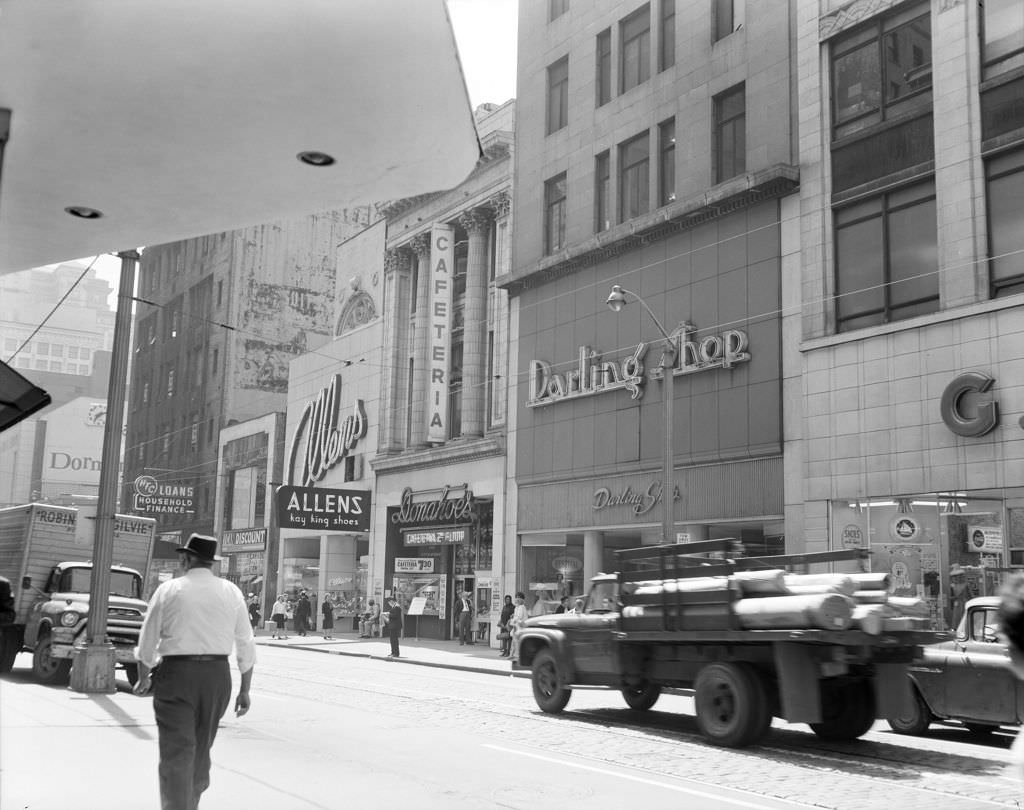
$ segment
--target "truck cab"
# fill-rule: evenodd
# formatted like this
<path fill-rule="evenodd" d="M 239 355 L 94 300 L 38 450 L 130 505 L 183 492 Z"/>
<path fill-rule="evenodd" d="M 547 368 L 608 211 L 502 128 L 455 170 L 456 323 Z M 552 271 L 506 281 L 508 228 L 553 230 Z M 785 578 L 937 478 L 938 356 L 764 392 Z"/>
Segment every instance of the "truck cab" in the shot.
<path fill-rule="evenodd" d="M 984 596 L 969 600 L 954 639 L 923 647 L 923 659 L 908 669 L 914 688 L 915 703 L 904 716 L 888 719 L 890 726 L 899 733 L 920 734 L 935 720 L 957 720 L 974 734 L 989 733 L 1001 725 L 1018 725 L 1024 722 L 1024 681 L 1017 678 L 1011 668 L 1007 644 L 999 637 L 997 613 L 1000 602 L 999 596 Z"/>
<path fill-rule="evenodd" d="M 22 588 L 35 590 L 35 597 L 25 624 L 23 643 L 24 648 L 33 652 L 33 671 L 38 681 L 45 683 L 61 683 L 67 680 L 76 648 L 84 647 L 93 569 L 91 562 L 73 561 L 56 564 L 40 589 L 27 576 Z M 130 568 L 115 565 L 111 567 L 107 627 L 107 637 L 114 647 L 115 662 L 124 665 L 129 681 L 134 681 L 137 676 L 137 665 L 134 654 L 147 604 L 142 598 L 143 581 L 140 573 Z"/>

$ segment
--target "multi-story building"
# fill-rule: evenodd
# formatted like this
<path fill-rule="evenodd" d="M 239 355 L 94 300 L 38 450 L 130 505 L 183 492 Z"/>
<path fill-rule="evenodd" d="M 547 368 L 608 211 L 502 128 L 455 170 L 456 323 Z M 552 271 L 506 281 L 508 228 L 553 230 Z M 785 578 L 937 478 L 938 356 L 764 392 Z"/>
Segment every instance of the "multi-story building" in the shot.
<path fill-rule="evenodd" d="M 1024 8 L 1018 0 L 988 0 L 984 3 L 820 0 L 798 3 L 796 38 L 800 106 L 802 323 L 795 340 L 786 469 L 801 484 L 800 506 L 787 515 L 787 529 L 804 537 L 808 550 L 870 547 L 872 568 L 890 572 L 895 592 L 929 598 L 937 624 L 955 624 L 964 601 L 951 573 L 965 576 L 968 593 L 992 592 L 1006 569 L 1024 566 L 1024 393 L 1021 361 L 1024 345 L 1024 110 Z"/>
<path fill-rule="evenodd" d="M 69 375 L 89 376 L 92 371 L 94 354 L 98 351 L 109 351 L 112 346 L 115 314 L 108 304 L 111 286 L 85 265 L 69 262 L 50 268 L 42 268 L 0 275 L 0 332 L 3 336 L 3 353 L 0 357 L 9 365 L 24 372 L 45 371 Z M 58 308 L 53 305 L 67 294 Z"/>
<path fill-rule="evenodd" d="M 672 524 L 666 541 L 733 538 L 749 553 L 779 553 L 785 544 L 782 334 L 794 316 L 782 303 L 799 284 L 792 35 L 797 2 L 717 3 L 662 0 L 628 3 L 597 0 L 584 3 L 525 3 L 520 9 L 512 272 L 497 282 L 511 294 L 512 367 L 515 380 L 508 424 L 510 465 L 508 526 L 519 534 L 505 554 L 533 613 L 552 611 L 562 595 L 580 593 L 593 573 L 615 567 L 613 550 L 663 541 L 662 521 Z M 669 344 L 676 346 L 671 448 L 666 446 L 661 355 Z M 614 284 L 626 289 L 626 308 L 616 315 L 605 305 Z M 671 452 L 671 489 L 662 475 L 665 453 Z M 672 514 L 663 516 L 664 497 L 672 497 Z"/>
<path fill-rule="evenodd" d="M 316 214 L 294 221 L 275 223 L 145 248 L 140 265 L 125 449 L 125 504 L 158 519 L 158 556 L 174 557 L 172 548 L 192 531 L 208 533 L 228 525 L 215 508 L 255 515 L 255 510 L 228 497 L 227 482 L 218 479 L 221 428 L 286 410 L 289 360 L 330 340 L 334 310 L 336 246 L 368 223 L 370 211 L 366 209 Z M 248 492 L 253 501 L 266 497 L 254 487 Z M 222 566 L 222 573 L 233 577 L 238 573 Z"/>
<path fill-rule="evenodd" d="M 291 364 L 285 484 L 316 489 L 308 509 L 315 509 L 317 496 L 349 503 L 347 491 L 373 497 L 369 521 L 350 515 L 351 527 L 326 523 L 311 510 L 304 527 L 282 529 L 279 585 L 290 591 L 300 587 L 329 597 L 344 625 L 369 599 L 397 593 L 411 613 L 409 628 L 423 638 L 451 638 L 453 601 L 465 590 L 475 599 L 478 637 L 489 639 L 500 604 L 504 515 L 507 300 L 495 282 L 510 266 L 511 151 L 515 104 L 483 105 L 475 112 L 484 154 L 473 172 L 457 188 L 382 205 L 383 221 L 340 247 L 335 340 Z M 305 447 L 327 447 L 332 431 L 345 438 L 329 461 L 305 464 Z M 328 403 L 328 415 L 316 420 L 315 402 Z"/>

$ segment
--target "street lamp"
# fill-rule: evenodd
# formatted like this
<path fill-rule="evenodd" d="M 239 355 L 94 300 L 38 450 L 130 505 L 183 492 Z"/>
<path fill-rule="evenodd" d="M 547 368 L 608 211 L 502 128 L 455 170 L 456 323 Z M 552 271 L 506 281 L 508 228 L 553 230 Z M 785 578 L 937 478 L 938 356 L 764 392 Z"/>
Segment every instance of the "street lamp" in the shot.
<path fill-rule="evenodd" d="M 673 433 L 674 374 L 677 352 L 677 343 L 666 331 L 661 323 L 641 296 L 616 284 L 605 302 L 613 312 L 619 313 L 627 302 L 627 295 L 636 299 L 648 313 L 660 332 L 663 340 L 664 346 L 660 367 L 663 371 L 664 389 L 664 443 L 662 498 L 662 525 L 663 543 L 675 543 L 674 522 Z"/>

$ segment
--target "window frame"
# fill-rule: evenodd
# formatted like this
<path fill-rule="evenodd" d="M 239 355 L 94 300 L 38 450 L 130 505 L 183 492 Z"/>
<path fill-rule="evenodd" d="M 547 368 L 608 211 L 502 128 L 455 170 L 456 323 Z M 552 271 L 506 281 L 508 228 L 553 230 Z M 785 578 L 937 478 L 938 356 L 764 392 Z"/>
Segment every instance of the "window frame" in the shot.
<path fill-rule="evenodd" d="M 933 87 L 933 55 L 930 4 L 916 6 L 887 16 L 881 16 L 836 37 L 829 44 L 829 96 L 831 136 L 833 143 L 857 135 L 875 126 L 897 121 L 906 116 L 918 115 L 931 106 Z M 887 36 L 927 19 L 929 40 L 928 61 L 916 67 L 921 73 L 915 80 L 927 79 L 927 83 L 893 99 L 888 75 L 889 67 Z M 858 51 L 872 46 L 878 73 L 878 101 L 876 106 L 854 115 L 847 115 L 840 120 L 838 79 L 841 73 L 837 65 L 840 60 Z"/>
<path fill-rule="evenodd" d="M 595 40 L 595 106 L 599 108 L 611 101 L 613 94 L 613 87 L 612 64 L 613 66 L 611 28 L 608 28 L 598 34 Z"/>
<path fill-rule="evenodd" d="M 594 215 L 594 232 L 599 233 L 608 230 L 612 227 L 611 193 L 611 150 L 605 150 L 595 156 Z"/>
<path fill-rule="evenodd" d="M 550 135 L 566 127 L 568 123 L 568 105 L 569 65 L 568 54 L 548 65 L 547 75 L 546 134 Z"/>
<path fill-rule="evenodd" d="M 1024 292 L 1024 254 L 1018 254 L 1017 260 L 1021 267 L 1021 271 L 1014 273 L 1007 273 L 997 278 L 995 264 L 998 259 L 993 242 L 993 223 L 996 218 L 993 212 L 1002 210 L 1000 206 L 994 206 L 991 202 L 991 183 L 1017 174 L 1020 178 L 1020 183 L 1024 188 L 1024 148 L 1018 148 L 987 157 L 985 161 L 985 191 L 987 212 L 986 233 L 988 252 L 988 277 L 990 298 L 997 298 Z M 1013 224 L 1019 223 L 1022 210 L 1007 212 Z"/>
<path fill-rule="evenodd" d="M 650 213 L 650 132 L 646 130 L 618 145 L 618 177 L 619 181 L 618 198 L 619 223 Z M 634 159 L 629 156 L 630 148 L 641 144 L 645 147 L 640 158 Z M 629 208 L 627 199 L 632 192 L 638 206 L 635 211 Z"/>
<path fill-rule="evenodd" d="M 746 104 L 745 83 L 741 82 L 714 96 L 713 101 L 715 184 L 720 183 L 746 173 Z M 727 103 L 737 95 L 741 96 L 740 113 L 727 116 L 724 113 Z M 727 152 L 732 158 L 731 173 L 726 173 L 730 170 L 724 165 Z M 728 134 L 732 150 L 726 151 L 725 146 Z M 742 150 L 738 145 L 742 141 Z M 737 127 L 737 121 L 742 128 Z M 737 137 L 738 131 L 741 137 Z"/>
<path fill-rule="evenodd" d="M 620 47 L 619 69 L 620 73 L 620 94 L 624 94 L 630 90 L 643 84 L 651 78 L 651 27 L 650 4 L 647 3 L 626 17 L 619 23 Z M 635 50 L 635 77 L 628 72 L 628 68 L 634 66 L 633 57 Z"/>
<path fill-rule="evenodd" d="M 658 198 L 659 206 L 665 206 L 676 200 L 675 179 L 675 118 L 673 117 L 658 125 Z"/>
<path fill-rule="evenodd" d="M 832 209 L 835 302 L 833 309 L 836 334 L 847 333 L 897 322 L 940 310 L 941 290 L 938 283 L 938 231 L 934 175 L 911 183 L 889 188 L 881 193 L 863 197 Z M 891 224 L 892 217 L 901 212 L 931 202 L 935 224 L 935 264 L 936 290 L 934 296 L 920 297 L 894 305 L 892 298 L 893 279 L 892 264 L 893 247 L 897 244 Z M 880 220 L 881 230 L 880 247 L 881 259 L 880 276 L 870 282 L 882 288 L 883 299 L 880 307 L 841 316 L 840 309 L 841 283 L 840 230 L 875 220 Z M 878 209 L 850 219 L 840 225 L 838 221 L 842 214 L 878 200 Z M 927 312 L 916 311 L 899 317 L 892 317 L 899 311 L 931 303 L 935 303 L 935 308 Z M 844 324 L 876 315 L 882 316 L 880 322 L 844 328 Z M 913 194 L 920 187 L 924 193 Z"/>
<path fill-rule="evenodd" d="M 544 228 L 543 239 L 545 255 L 552 255 L 566 246 L 566 209 L 567 187 L 567 173 L 563 172 L 545 181 L 544 188 Z M 557 227 L 554 219 L 557 218 Z M 557 236 L 557 242 L 553 237 Z"/>
<path fill-rule="evenodd" d="M 676 38 L 675 34 L 676 14 L 675 0 L 660 0 L 660 19 L 658 65 L 659 73 L 675 65 Z"/>

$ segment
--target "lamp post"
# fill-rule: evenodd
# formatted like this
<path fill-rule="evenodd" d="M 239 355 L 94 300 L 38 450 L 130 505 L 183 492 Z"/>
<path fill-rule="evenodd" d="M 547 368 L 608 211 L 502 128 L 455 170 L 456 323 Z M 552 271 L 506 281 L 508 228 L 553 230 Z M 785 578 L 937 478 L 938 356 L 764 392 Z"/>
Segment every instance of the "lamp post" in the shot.
<path fill-rule="evenodd" d="M 677 343 L 666 331 L 661 323 L 641 296 L 618 285 L 614 284 L 606 302 L 613 312 L 620 312 L 627 302 L 627 295 L 636 299 L 648 313 L 660 332 L 664 343 L 664 349 L 660 366 L 663 372 L 664 420 L 664 443 L 662 501 L 662 525 L 663 543 L 675 543 L 674 520 L 674 479 L 673 474 L 674 462 L 673 421 L 674 387 L 674 371 L 677 353 Z"/>

